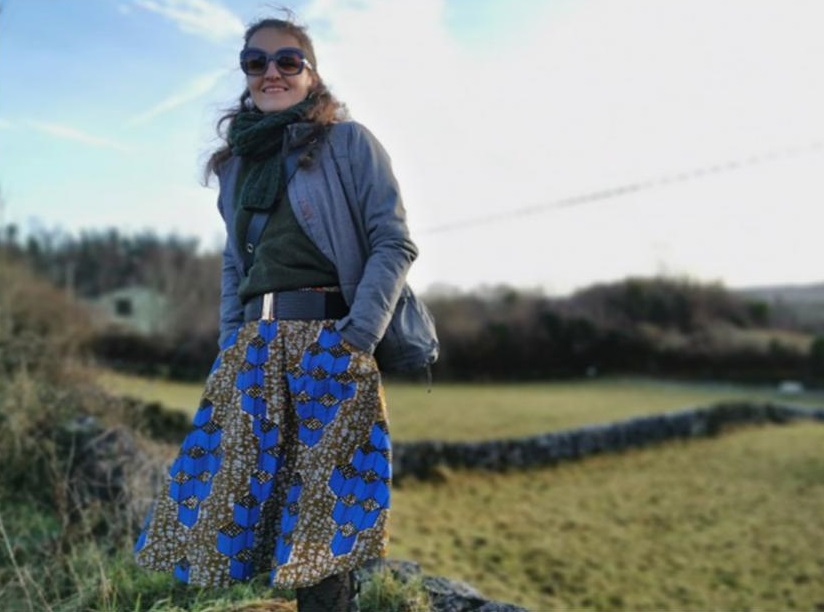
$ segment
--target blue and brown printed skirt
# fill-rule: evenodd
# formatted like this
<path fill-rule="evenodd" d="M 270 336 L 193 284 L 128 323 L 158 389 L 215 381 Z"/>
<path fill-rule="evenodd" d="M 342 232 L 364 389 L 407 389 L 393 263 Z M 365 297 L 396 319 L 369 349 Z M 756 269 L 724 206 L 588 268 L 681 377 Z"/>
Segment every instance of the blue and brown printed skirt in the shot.
<path fill-rule="evenodd" d="M 226 586 L 268 571 L 273 586 L 292 588 L 315 584 L 329 575 L 354 569 L 370 558 L 384 556 L 390 492 L 391 460 L 385 401 L 375 358 L 344 343 L 331 321 L 249 321 L 226 343 L 210 373 L 193 425 L 169 471 L 163 491 L 155 501 L 135 546 L 137 563 L 149 569 L 172 572 L 178 579 L 197 586 Z"/>

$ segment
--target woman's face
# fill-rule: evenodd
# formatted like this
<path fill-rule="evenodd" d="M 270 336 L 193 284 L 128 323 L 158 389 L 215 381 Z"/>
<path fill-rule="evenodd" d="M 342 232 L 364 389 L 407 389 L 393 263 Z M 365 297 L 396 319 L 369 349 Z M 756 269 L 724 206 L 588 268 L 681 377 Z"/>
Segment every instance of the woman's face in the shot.
<path fill-rule="evenodd" d="M 274 62 L 270 61 L 263 75 L 255 76 L 246 75 L 247 86 L 257 108 L 264 113 L 284 110 L 304 100 L 307 96 L 314 82 L 314 72 L 306 66 L 299 75 L 285 77 L 278 72 Z M 284 47 L 300 47 L 298 40 L 293 36 L 275 28 L 262 28 L 254 33 L 248 41 L 247 46 L 261 49 L 269 53 L 273 53 Z"/>

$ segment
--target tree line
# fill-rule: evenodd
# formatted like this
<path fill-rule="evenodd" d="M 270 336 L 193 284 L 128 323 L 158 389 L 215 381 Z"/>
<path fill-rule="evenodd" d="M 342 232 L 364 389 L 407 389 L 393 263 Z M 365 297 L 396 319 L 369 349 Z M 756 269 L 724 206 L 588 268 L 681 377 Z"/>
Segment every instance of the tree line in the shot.
<path fill-rule="evenodd" d="M 0 246 L 6 257 L 24 262 L 36 274 L 67 293 L 80 299 L 91 300 L 112 291 L 126 287 L 138 286 L 150 289 L 168 298 L 170 320 L 166 326 L 173 341 L 185 341 L 187 337 L 210 334 L 217 326 L 217 306 L 220 287 L 220 255 L 215 253 L 200 252 L 197 240 L 174 235 L 162 236 L 148 230 L 130 234 L 113 229 L 83 231 L 76 235 L 54 230 L 31 230 L 23 240 L 14 224 L 0 229 Z"/>
<path fill-rule="evenodd" d="M 759 381 L 787 379 L 824 380 L 824 334 L 824 329 L 811 329 L 798 323 L 787 308 L 731 292 L 718 283 L 700 283 L 689 278 L 634 278 L 592 286 L 562 298 L 503 286 L 474 292 L 433 292 L 424 296 L 436 317 L 442 348 L 441 358 L 434 368 L 435 376 L 445 380 L 539 380 L 615 374 L 635 374 Z M 170 300 L 168 333 L 150 339 L 124 330 L 97 331 L 90 345 L 99 357 L 116 365 L 151 373 L 163 373 L 184 378 L 203 378 L 216 353 L 221 255 L 199 251 L 196 240 L 145 232 L 128 235 L 113 229 L 83 232 L 76 236 L 42 231 L 21 240 L 12 226 L 0 230 L 0 247 L 7 258 L 19 260 L 53 285 L 79 298 L 93 298 L 114 289 L 135 285 L 153 289 Z"/>
<path fill-rule="evenodd" d="M 682 278 L 632 278 L 621 281 L 596 285 L 559 299 L 503 287 L 484 296 L 470 294 L 430 299 L 444 348 L 440 371 L 445 377 L 456 379 L 535 380 L 621 374 L 756 381 L 811 378 L 819 375 L 811 362 L 814 341 L 811 333 L 783 325 L 791 317 L 763 301 L 747 301 L 717 284 L 708 284 Z"/>

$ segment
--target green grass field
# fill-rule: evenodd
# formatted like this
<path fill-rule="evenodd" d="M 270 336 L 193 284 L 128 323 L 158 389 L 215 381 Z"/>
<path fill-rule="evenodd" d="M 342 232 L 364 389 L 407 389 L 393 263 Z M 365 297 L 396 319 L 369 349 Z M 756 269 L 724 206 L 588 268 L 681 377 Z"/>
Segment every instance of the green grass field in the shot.
<path fill-rule="evenodd" d="M 467 580 L 489 596 L 537 610 L 580 609 L 609 610 L 824 609 L 824 523 L 819 519 L 824 502 L 824 428 L 819 423 L 739 429 L 717 438 L 676 442 L 614 456 L 600 456 L 575 464 L 517 473 L 442 472 L 440 482 L 407 481 L 394 491 L 390 556 L 418 560 L 426 572 Z M 395 439 L 479 439 L 530 434 L 734 399 L 788 400 L 767 389 L 630 380 L 605 380 L 592 382 L 515 385 L 436 384 L 430 394 L 423 385 L 389 384 L 387 390 Z M 200 387 L 107 374 L 103 380 L 112 391 L 156 400 L 189 412 L 199 399 Z M 794 403 L 824 404 L 819 393 L 791 397 Z"/>
<path fill-rule="evenodd" d="M 386 389 L 392 433 L 395 440 L 437 439 L 442 440 L 478 440 L 529 435 L 567 428 L 725 401 L 743 399 L 785 401 L 820 406 L 824 405 L 824 394 L 805 393 L 789 398 L 779 396 L 773 389 L 722 385 L 677 383 L 648 380 L 626 380 L 618 379 L 564 383 L 496 384 L 469 384 L 435 383 L 429 393 L 425 384 L 388 383 Z M 172 382 L 106 372 L 101 374 L 101 382 L 114 393 L 160 402 L 167 406 L 193 414 L 202 393 L 202 384 Z"/>
<path fill-rule="evenodd" d="M 504 474 L 454 472 L 438 483 L 405 483 L 394 491 L 391 555 L 418 560 L 427 571 L 466 580 L 491 596 L 520 604 L 532 610 L 585 609 L 610 610 L 824 610 L 824 465 L 824 426 L 817 424 L 742 429 L 717 438 L 680 442 L 615 456 L 602 456 L 550 469 Z"/>

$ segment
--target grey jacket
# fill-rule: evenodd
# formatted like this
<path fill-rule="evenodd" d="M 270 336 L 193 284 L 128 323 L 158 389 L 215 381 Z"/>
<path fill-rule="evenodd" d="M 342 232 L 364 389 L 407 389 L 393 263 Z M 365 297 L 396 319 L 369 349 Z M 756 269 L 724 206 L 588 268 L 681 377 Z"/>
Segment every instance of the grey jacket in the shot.
<path fill-rule="evenodd" d="M 355 122 L 344 122 L 333 125 L 313 154 L 313 162 L 305 167 L 297 162 L 304 150 L 290 150 L 289 142 L 301 142 L 313 125 L 301 123 L 288 126 L 284 146 L 289 199 L 297 219 L 306 234 L 337 269 L 342 294 L 350 309 L 350 313 L 335 324 L 345 340 L 358 348 L 372 353 L 383 336 L 404 285 L 407 272 L 418 251 L 410 238 L 398 185 L 392 171 L 388 155 L 376 138 L 363 126 Z M 218 207 L 226 225 L 227 237 L 223 257 L 220 316 L 220 345 L 243 323 L 243 309 L 236 290 L 243 273 L 242 259 L 235 238 L 235 185 L 240 167 L 240 159 L 233 156 L 222 165 L 218 173 L 220 188 Z"/>

